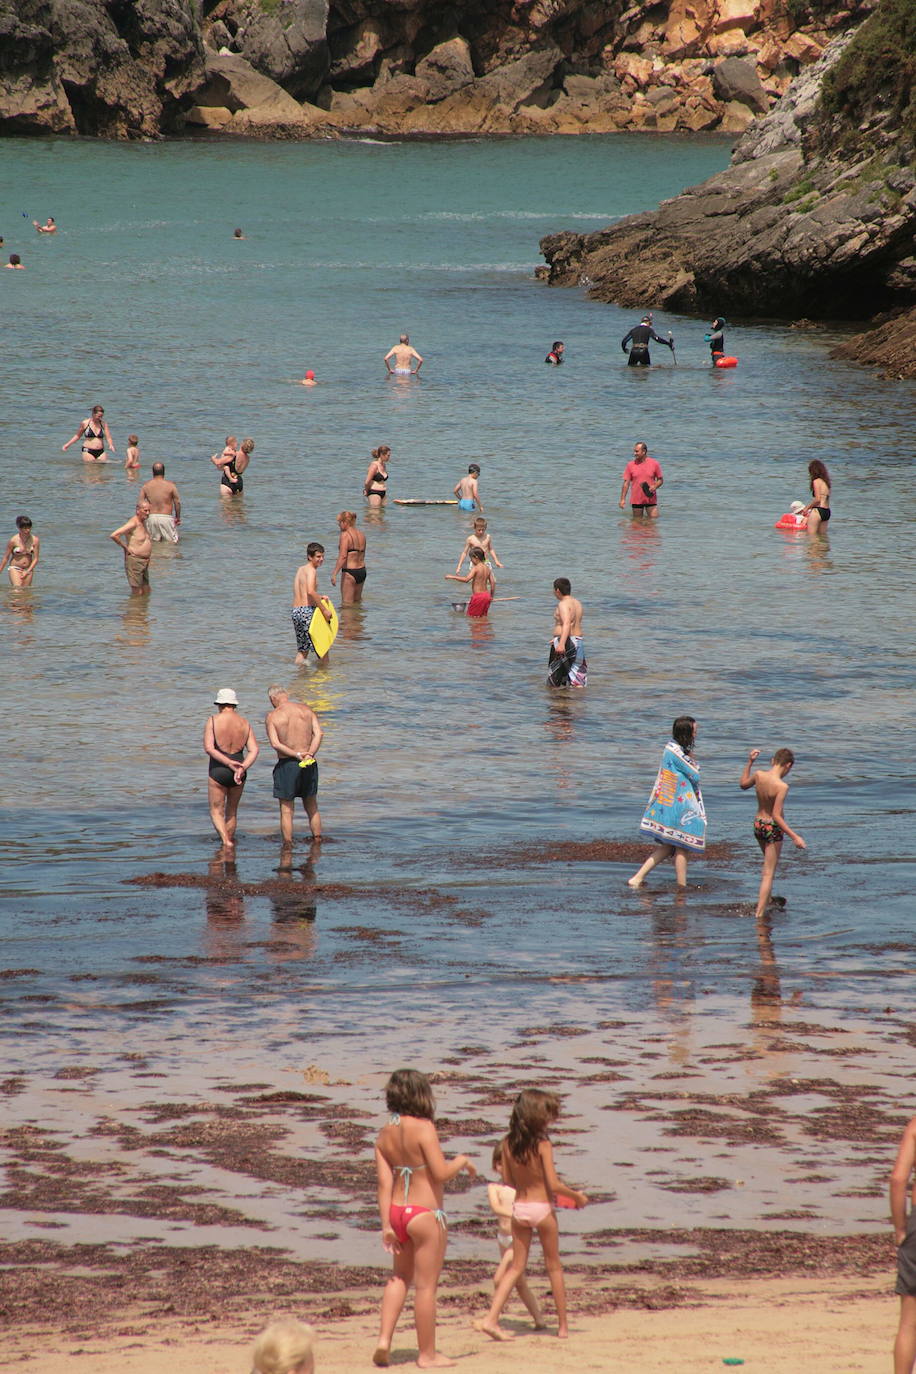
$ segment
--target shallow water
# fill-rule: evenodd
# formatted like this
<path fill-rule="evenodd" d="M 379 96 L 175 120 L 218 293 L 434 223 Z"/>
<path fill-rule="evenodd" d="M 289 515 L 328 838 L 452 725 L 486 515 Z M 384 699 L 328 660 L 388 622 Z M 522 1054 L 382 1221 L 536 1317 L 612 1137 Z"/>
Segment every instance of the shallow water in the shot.
<path fill-rule="evenodd" d="M 181 144 L 127 147 L 59 141 L 0 144 L 4 184 L 16 188 L 2 231 L 28 269 L 2 281 L 8 337 L 3 519 L 28 510 L 43 546 L 33 592 L 0 592 L 5 889 L 0 915 L 7 970 L 3 991 L 10 1073 L 30 1080 L 25 1120 L 58 1120 L 60 1064 L 102 1064 L 120 1113 L 162 1092 L 206 1100 L 231 1058 L 233 1082 L 295 1078 L 307 1058 L 359 1084 L 364 1107 L 395 1059 L 438 1065 L 452 1046 L 482 1045 L 538 1070 L 526 1027 L 628 1021 L 626 1055 L 638 1082 L 640 1037 L 658 1035 L 663 1058 L 709 1038 L 754 1037 L 754 1005 L 804 1005 L 806 1021 L 853 1025 L 898 1066 L 882 1090 L 908 1112 L 906 1022 L 912 1014 L 913 797 L 890 750 L 910 724 L 913 695 L 914 390 L 826 357 L 832 333 L 765 324 L 729 328 L 738 370 L 709 370 L 701 322 L 656 314 L 678 347 L 648 374 L 628 372 L 618 345 L 634 315 L 532 281 L 539 236 L 567 226 L 584 230 L 650 205 L 725 165 L 723 141 L 626 138 L 397 145 Z M 259 732 L 271 680 L 312 702 L 325 725 L 320 794 L 328 842 L 309 870 L 303 841 L 283 889 L 246 894 L 231 884 L 275 878 L 280 853 L 266 748 L 245 794 L 236 871 L 215 860 L 200 738 L 216 687 L 232 684 Z M 731 846 L 724 858 L 691 866 L 691 892 L 678 904 L 663 870 L 639 896 L 624 887 L 632 859 L 505 864 L 505 852 L 563 841 L 633 839 L 672 717 L 695 713 L 711 839 Z M 128 431 L 140 433 L 144 475 L 159 456 L 183 495 L 182 544 L 155 554 L 149 603 L 131 602 L 108 532 L 130 516 L 138 487 L 119 467 L 89 468 L 60 448 L 96 399 L 104 404 L 122 462 Z M 328 670 L 295 670 L 288 607 L 293 574 L 314 537 L 334 556 L 337 511 L 356 508 L 369 540 L 365 605 L 345 615 Z M 393 496 L 443 497 L 475 460 L 508 600 L 478 625 L 452 613 L 452 572 L 470 522 L 453 508 L 364 510 L 360 491 L 372 446 L 391 443 Z M 747 914 L 758 884 L 752 801 L 736 787 L 747 748 L 796 750 L 788 817 L 810 843 L 803 857 L 787 848 L 777 886 L 790 901 L 762 945 Z M 554 576 L 564 574 L 585 604 L 590 687 L 573 697 L 543 685 Z M 817 455 L 832 469 L 835 516 L 824 538 L 782 534 L 772 523 L 805 488 L 806 462 Z M 617 507 L 622 466 L 641 437 L 666 471 L 658 523 L 636 526 Z M 257 439 L 243 499 L 226 508 L 209 458 L 229 431 Z M 767 1221 L 767 1164 L 736 1211 L 711 1194 L 690 1197 L 692 1217 Z M 386 382 L 380 358 L 403 328 L 427 359 L 420 383 Z M 880 1218 L 884 1205 L 806 1200 L 845 1227 Z M 142 1085 L 116 1058 L 124 1044 L 141 1048 L 169 1084 Z M 205 890 L 124 886 L 151 871 L 224 881 Z M 600 1175 L 608 1144 L 578 1142 L 577 1177 Z M 660 1196 L 646 1172 L 626 1217 L 653 1215 Z M 805 1057 L 786 1050 L 760 1072 L 805 1074 Z M 548 370 L 541 360 L 554 337 L 567 341 L 567 366 Z M 35 236 L 20 212 L 61 224 L 53 242 Z M 310 365 L 321 383 L 310 391 L 294 383 Z M 587 1229 L 622 1223 L 602 1211 Z"/>

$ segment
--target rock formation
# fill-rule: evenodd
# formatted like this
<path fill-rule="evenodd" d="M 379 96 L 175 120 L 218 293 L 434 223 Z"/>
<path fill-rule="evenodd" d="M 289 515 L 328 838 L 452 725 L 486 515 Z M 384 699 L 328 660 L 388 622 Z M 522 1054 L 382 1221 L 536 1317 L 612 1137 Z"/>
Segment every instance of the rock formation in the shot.
<path fill-rule="evenodd" d="M 133 0 L 128 4 L 113 4 L 100 0 L 0 0 L 0 133 L 74 132 L 115 136 L 153 136 L 178 127 L 193 90 L 199 85 L 204 73 L 203 46 L 194 0 Z"/>
<path fill-rule="evenodd" d="M 739 141 L 729 169 L 645 214 L 633 216 L 594 234 L 562 233 L 546 237 L 540 245 L 550 267 L 542 275 L 554 286 L 587 282 L 592 297 L 631 306 L 655 304 L 691 313 L 707 312 L 777 317 L 810 316 L 825 319 L 860 319 L 916 303 L 916 156 L 912 75 L 916 45 L 916 11 L 909 0 L 885 0 L 857 31 L 835 41 L 821 59 L 794 83 L 778 106 Z"/>
<path fill-rule="evenodd" d="M 779 98 L 795 74 L 818 58 L 830 39 L 863 15 L 876 0 L 562 0 L 422 0 L 0 0 L 0 132 L 77 132 L 135 137 L 175 131 L 188 113 L 192 124 L 238 131 L 246 128 L 301 136 L 370 132 L 385 135 L 611 132 L 620 129 L 742 131 Z M 217 56 L 236 59 L 275 84 L 263 103 L 223 104 L 211 63 Z M 279 97 L 277 87 L 300 106 L 298 113 Z"/>

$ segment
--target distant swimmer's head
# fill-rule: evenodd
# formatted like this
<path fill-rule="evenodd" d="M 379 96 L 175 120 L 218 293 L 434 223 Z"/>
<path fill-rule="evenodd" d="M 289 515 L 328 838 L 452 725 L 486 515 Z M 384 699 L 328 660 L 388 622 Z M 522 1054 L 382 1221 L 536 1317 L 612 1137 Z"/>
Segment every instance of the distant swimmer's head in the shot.
<path fill-rule="evenodd" d="M 165 473 L 165 466 L 163 462 L 159 461 L 153 463 L 152 468 L 153 477 L 163 477 Z"/>
<path fill-rule="evenodd" d="M 13 267 L 17 267 L 21 266 L 21 260 L 20 255 L 16 253 L 12 253 L 9 257 L 9 266 Z"/>
<path fill-rule="evenodd" d="M 305 372 L 305 381 L 314 380 L 315 376 L 314 371 L 310 369 Z"/>
<path fill-rule="evenodd" d="M 563 352 L 565 348 L 563 341 L 558 340 L 553 342 L 552 346 L 551 351 L 555 353 L 559 352 Z"/>
<path fill-rule="evenodd" d="M 470 550 L 470 557 L 471 561 L 477 564 L 481 564 L 485 562 L 485 556 L 484 551 L 478 548 L 475 548 Z"/>
<path fill-rule="evenodd" d="M 214 704 L 221 706 L 227 706 L 237 708 L 239 704 L 236 692 L 230 688 L 221 688 L 217 693 L 214 699 Z"/>
<path fill-rule="evenodd" d="M 241 228 L 236 228 L 234 231 L 233 237 L 237 239 L 243 239 L 244 235 Z"/>
<path fill-rule="evenodd" d="M 564 577 L 560 577 L 554 580 L 553 587 L 555 592 L 562 596 L 569 596 L 571 593 L 571 583 L 569 579 Z"/>
<path fill-rule="evenodd" d="M 480 466 L 476 464 L 469 464 L 468 471 L 469 475 L 478 476 L 480 475 Z"/>

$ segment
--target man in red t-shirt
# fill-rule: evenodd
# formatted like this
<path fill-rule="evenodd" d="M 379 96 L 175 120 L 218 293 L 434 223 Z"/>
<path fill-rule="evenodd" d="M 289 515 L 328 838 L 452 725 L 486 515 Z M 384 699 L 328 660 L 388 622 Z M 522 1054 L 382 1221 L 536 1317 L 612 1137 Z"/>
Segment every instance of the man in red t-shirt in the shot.
<path fill-rule="evenodd" d="M 631 511 L 633 515 L 644 516 L 654 518 L 658 516 L 657 490 L 663 483 L 663 476 L 661 466 L 649 456 L 646 444 L 639 441 L 634 447 L 634 458 L 625 466 L 619 505 L 624 508 L 628 491 L 631 492 Z"/>

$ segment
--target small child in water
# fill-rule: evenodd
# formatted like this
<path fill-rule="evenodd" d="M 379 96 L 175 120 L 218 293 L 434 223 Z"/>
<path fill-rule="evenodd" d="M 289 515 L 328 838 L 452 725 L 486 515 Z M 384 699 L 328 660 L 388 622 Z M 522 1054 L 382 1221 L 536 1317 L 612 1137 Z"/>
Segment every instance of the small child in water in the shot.
<path fill-rule="evenodd" d="M 315 1367 L 313 1350 L 314 1336 L 313 1328 L 293 1318 L 274 1320 L 257 1336 L 252 1353 L 252 1374 L 314 1374 Z"/>
<path fill-rule="evenodd" d="M 512 1340 L 512 1334 L 499 1326 L 499 1317 L 512 1290 L 525 1275 L 533 1232 L 537 1230 L 542 1245 L 558 1319 L 558 1337 L 569 1337 L 564 1281 L 559 1252 L 559 1230 L 554 1209 L 554 1199 L 567 1196 L 576 1208 L 584 1207 L 588 1200 L 585 1194 L 568 1186 L 556 1174 L 548 1129 L 560 1115 L 560 1101 L 555 1094 L 536 1089 L 526 1089 L 515 1100 L 502 1152 L 502 1165 L 506 1182 L 517 1191 L 512 1206 L 513 1253 L 511 1261 L 499 1283 L 487 1317 L 473 1325 L 494 1340 Z"/>
<path fill-rule="evenodd" d="M 468 468 L 468 475 L 461 478 L 454 488 L 454 495 L 459 498 L 458 503 L 460 509 L 467 511 L 478 509 L 483 513 L 483 507 L 479 496 L 478 481 L 480 474 L 480 467 L 476 464 L 470 464 Z"/>
<path fill-rule="evenodd" d="M 474 522 L 473 532 L 468 536 L 456 569 L 456 574 L 460 573 L 465 559 L 469 559 L 470 554 L 475 547 L 482 550 L 488 563 L 491 559 L 496 566 L 503 567 L 495 552 L 491 537 L 487 531 L 487 521 L 481 517 L 477 517 Z"/>
<path fill-rule="evenodd" d="M 761 751 L 754 749 L 750 751 L 739 784 L 742 790 L 756 788 L 757 812 L 754 823 L 754 834 L 763 855 L 761 878 L 755 917 L 759 918 L 763 915 L 769 902 L 784 835 L 788 835 L 799 849 L 806 849 L 805 841 L 784 821 L 783 806 L 790 786 L 784 780 L 794 764 L 794 754 L 788 748 L 780 748 L 773 756 L 770 768 L 752 771 L 752 766 Z"/>
<path fill-rule="evenodd" d="M 135 469 L 140 467 L 140 461 L 139 440 L 137 435 L 132 434 L 128 436 L 128 446 L 126 452 L 125 469 Z"/>
<path fill-rule="evenodd" d="M 513 1253 L 512 1224 L 512 1209 L 516 1196 L 516 1190 L 506 1183 L 503 1161 L 503 1151 L 507 1138 L 505 1137 L 493 1148 L 492 1165 L 501 1181 L 488 1184 L 488 1199 L 492 1210 L 498 1219 L 497 1238 L 501 1253 L 500 1262 L 494 1274 L 494 1288 L 498 1288 L 500 1282 L 511 1264 Z M 543 1329 L 546 1325 L 538 1301 L 532 1292 L 523 1273 L 516 1282 L 515 1288 L 534 1321 L 535 1329 Z"/>
<path fill-rule="evenodd" d="M 466 606 L 466 615 L 473 618 L 486 617 L 496 589 L 496 585 L 492 570 L 486 562 L 485 555 L 482 548 L 477 547 L 470 550 L 471 567 L 467 575 L 445 574 L 446 579 L 470 584 L 472 595 Z M 463 603 L 452 603 L 456 609 L 463 609 Z"/>

